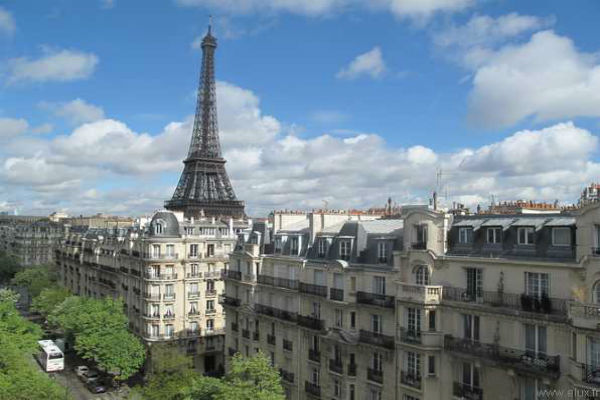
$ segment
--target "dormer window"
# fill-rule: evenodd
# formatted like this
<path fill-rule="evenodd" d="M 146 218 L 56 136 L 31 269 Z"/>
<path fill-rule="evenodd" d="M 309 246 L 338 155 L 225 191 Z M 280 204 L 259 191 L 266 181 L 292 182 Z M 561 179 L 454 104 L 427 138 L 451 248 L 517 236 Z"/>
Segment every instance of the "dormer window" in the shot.
<path fill-rule="evenodd" d="M 518 230 L 518 244 L 521 245 L 533 245 L 534 243 L 534 228 L 532 227 L 519 227 Z"/>
<path fill-rule="evenodd" d="M 377 252 L 378 262 L 381 263 L 387 263 L 388 259 L 388 247 L 386 241 L 379 241 L 377 245 Z"/>
<path fill-rule="evenodd" d="M 282 241 L 281 237 L 276 237 L 275 242 L 275 251 L 276 253 L 280 253 L 282 249 Z"/>
<path fill-rule="evenodd" d="M 472 244 L 473 242 L 473 228 L 471 227 L 460 227 L 458 231 L 459 235 L 459 244 Z"/>
<path fill-rule="evenodd" d="M 158 235 L 162 234 L 164 230 L 164 227 L 162 222 L 156 222 L 155 225 L 155 231 L 154 233 Z"/>
<path fill-rule="evenodd" d="M 428 266 L 423 265 L 416 267 L 415 276 L 416 284 L 419 285 L 429 285 L 430 283 L 430 279 Z"/>
<path fill-rule="evenodd" d="M 299 242 L 299 238 L 297 237 L 292 237 L 290 240 L 290 249 L 291 255 L 296 255 L 298 254 Z"/>
<path fill-rule="evenodd" d="M 567 247 L 571 245 L 571 232 L 570 228 L 566 227 L 556 227 L 552 229 L 552 245 L 554 246 Z"/>
<path fill-rule="evenodd" d="M 323 238 L 321 238 L 318 242 L 318 257 L 320 258 L 324 258 L 326 254 L 327 246 L 327 240 Z"/>
<path fill-rule="evenodd" d="M 490 228 L 487 228 L 486 232 L 487 234 L 486 240 L 488 244 L 498 244 L 502 242 L 502 228 L 498 227 L 494 227 Z"/>
<path fill-rule="evenodd" d="M 339 250 L 340 258 L 343 260 L 349 260 L 350 258 L 350 250 L 351 244 L 350 240 L 341 240 L 339 244 Z"/>

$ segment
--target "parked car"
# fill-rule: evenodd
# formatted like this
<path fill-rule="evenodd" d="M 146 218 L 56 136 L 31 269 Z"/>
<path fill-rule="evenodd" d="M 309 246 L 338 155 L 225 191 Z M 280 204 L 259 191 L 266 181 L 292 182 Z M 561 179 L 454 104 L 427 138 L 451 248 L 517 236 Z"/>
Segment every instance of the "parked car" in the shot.
<path fill-rule="evenodd" d="M 87 383 L 91 382 L 96 381 L 100 378 L 99 377 L 98 371 L 92 369 L 88 369 L 87 371 L 83 373 L 80 377 L 83 382 L 87 384 Z"/>
<path fill-rule="evenodd" d="M 104 380 L 97 379 L 86 382 L 86 386 L 87 388 L 90 392 L 95 394 L 104 393 L 107 391 L 107 385 L 102 381 Z"/>
<path fill-rule="evenodd" d="M 74 371 L 79 378 L 80 376 L 80 378 L 89 371 L 89 367 L 88 367 L 84 365 L 79 365 L 81 366 L 76 366 L 74 369 Z"/>

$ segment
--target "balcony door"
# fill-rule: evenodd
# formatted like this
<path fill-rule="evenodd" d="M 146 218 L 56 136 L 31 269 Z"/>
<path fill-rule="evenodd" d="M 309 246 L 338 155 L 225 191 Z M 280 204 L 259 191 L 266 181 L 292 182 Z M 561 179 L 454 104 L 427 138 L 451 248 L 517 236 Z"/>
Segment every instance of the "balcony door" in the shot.
<path fill-rule="evenodd" d="M 410 306 L 407 310 L 407 329 L 410 335 L 416 336 L 420 334 L 421 328 L 421 310 Z"/>
<path fill-rule="evenodd" d="M 373 289 L 372 287 L 373 293 L 381 295 L 385 295 L 386 292 L 385 277 L 379 276 L 374 276 L 373 279 Z"/>
<path fill-rule="evenodd" d="M 482 287 L 482 270 L 478 268 L 466 268 L 467 287 L 466 294 L 469 300 L 474 301 L 482 298 L 483 294 Z"/>
<path fill-rule="evenodd" d="M 466 362 L 462 364 L 462 384 L 471 388 L 480 388 L 480 383 L 479 368 L 472 364 Z"/>
<path fill-rule="evenodd" d="M 544 358 L 547 352 L 547 341 L 546 328 L 545 326 L 537 325 L 526 324 L 525 327 L 526 351 L 529 356 L 537 358 Z"/>
<path fill-rule="evenodd" d="M 463 313 L 464 338 L 469 340 L 478 342 L 480 339 L 480 317 L 476 315 L 464 314 Z"/>

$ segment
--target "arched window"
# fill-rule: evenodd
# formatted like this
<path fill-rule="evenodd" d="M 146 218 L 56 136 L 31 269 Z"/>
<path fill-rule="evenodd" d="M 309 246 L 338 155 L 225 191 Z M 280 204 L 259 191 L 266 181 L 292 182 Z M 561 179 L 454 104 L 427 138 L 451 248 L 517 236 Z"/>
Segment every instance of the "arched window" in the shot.
<path fill-rule="evenodd" d="M 429 285 L 430 281 L 430 276 L 428 267 L 424 265 L 421 265 L 416 268 L 415 272 L 416 284 L 421 285 Z"/>
<path fill-rule="evenodd" d="M 600 281 L 598 281 L 594 284 L 593 289 L 593 291 L 592 295 L 594 304 L 600 304 Z"/>
<path fill-rule="evenodd" d="M 156 222 L 155 225 L 155 234 L 162 234 L 163 232 L 163 223 L 161 222 Z"/>

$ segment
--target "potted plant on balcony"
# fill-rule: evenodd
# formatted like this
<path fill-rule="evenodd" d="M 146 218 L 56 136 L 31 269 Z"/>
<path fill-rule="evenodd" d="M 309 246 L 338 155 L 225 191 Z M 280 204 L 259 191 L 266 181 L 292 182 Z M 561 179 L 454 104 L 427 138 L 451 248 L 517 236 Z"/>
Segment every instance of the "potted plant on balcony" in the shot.
<path fill-rule="evenodd" d="M 546 293 L 543 293 L 541 297 L 540 304 L 541 302 L 541 309 L 543 312 L 548 314 L 552 312 L 552 303 L 550 299 Z"/>
<path fill-rule="evenodd" d="M 521 295 L 520 301 L 521 299 L 521 306 L 523 310 L 527 311 L 531 311 L 532 310 L 533 302 L 533 297 L 524 293 Z"/>

